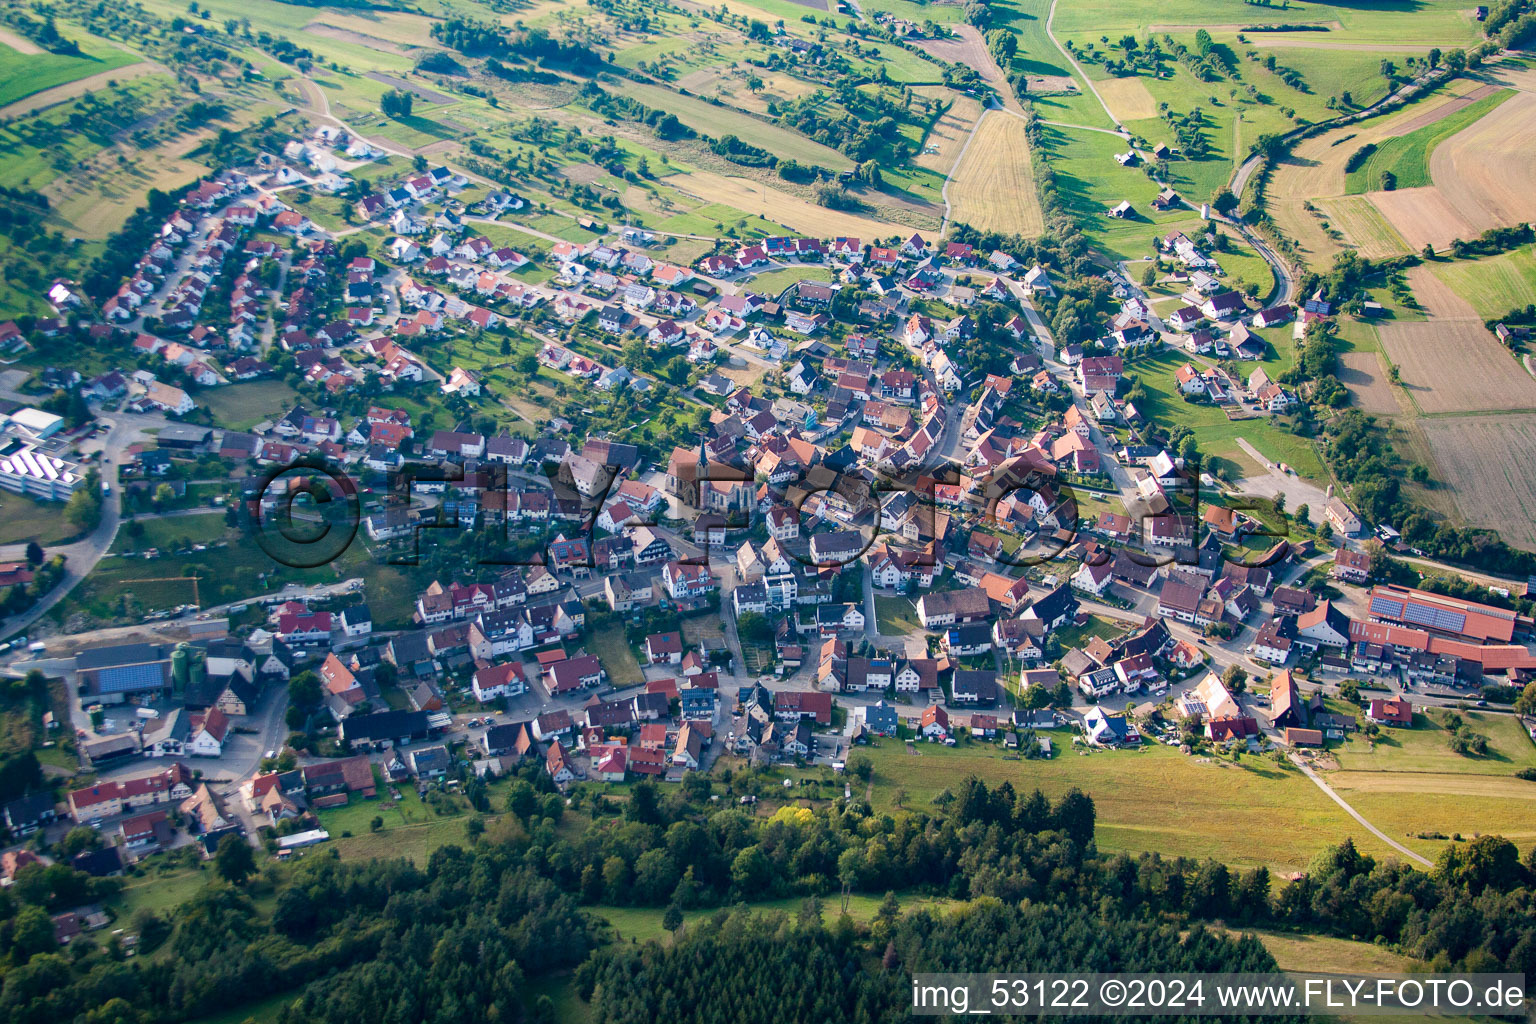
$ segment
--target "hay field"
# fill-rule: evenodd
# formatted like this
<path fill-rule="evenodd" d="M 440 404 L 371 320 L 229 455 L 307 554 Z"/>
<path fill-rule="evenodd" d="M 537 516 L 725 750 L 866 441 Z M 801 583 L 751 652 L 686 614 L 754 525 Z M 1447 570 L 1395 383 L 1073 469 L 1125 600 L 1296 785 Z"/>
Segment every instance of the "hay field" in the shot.
<path fill-rule="evenodd" d="M 1367 413 L 1382 415 L 1395 415 L 1401 412 L 1393 386 L 1388 381 L 1377 352 L 1348 352 L 1341 354 L 1337 377 L 1351 392 L 1354 406 Z"/>
<path fill-rule="evenodd" d="M 1095 89 L 1118 121 L 1123 122 L 1158 117 L 1156 100 L 1139 77 L 1112 78 L 1094 83 Z"/>
<path fill-rule="evenodd" d="M 912 226 L 845 211 L 833 210 L 748 179 L 705 171 L 690 171 L 667 176 L 661 180 L 684 195 L 703 202 L 723 204 L 749 214 L 760 215 L 800 232 L 825 236 L 846 235 L 869 237 L 911 234 Z"/>
<path fill-rule="evenodd" d="M 1536 462 L 1536 414 L 1516 414 L 1429 418 L 1418 421 L 1436 461 L 1437 475 L 1454 493 L 1457 508 L 1470 525 L 1496 530 L 1508 544 L 1536 551 L 1536 522 L 1529 510 L 1536 507 L 1536 477 L 1528 471 Z M 1506 356 L 1512 366 L 1519 366 Z"/>
<path fill-rule="evenodd" d="M 1473 260 L 1434 264 L 1431 268 L 1437 277 L 1470 305 L 1478 317 L 1489 319 L 1501 317 L 1512 309 L 1536 302 L 1536 248 L 1527 247 L 1494 256 Z"/>
<path fill-rule="evenodd" d="M 937 152 L 922 152 L 912 159 L 916 165 L 946 176 L 951 173 L 982 112 L 981 105 L 971 98 L 950 93 L 953 103 L 949 110 L 936 122 L 925 139 L 925 146 L 936 146 Z M 924 94 L 925 88 L 921 87 L 913 91 Z"/>
<path fill-rule="evenodd" d="M 1363 196 L 1342 196 L 1333 198 L 1316 200 L 1315 204 L 1326 216 L 1329 222 L 1353 242 L 1362 256 L 1372 260 L 1407 254 L 1410 250 L 1406 241 L 1383 216 L 1371 199 Z"/>
<path fill-rule="evenodd" d="M 1375 190 L 1383 176 L 1391 172 L 1398 188 L 1422 187 L 1432 184 L 1430 162 L 1433 154 L 1443 142 L 1491 115 L 1506 101 L 1517 94 L 1511 90 L 1485 86 L 1462 98 L 1475 101 L 1457 107 L 1442 116 L 1427 116 L 1427 123 L 1411 128 L 1407 124 L 1399 128 L 1400 134 L 1383 142 L 1362 159 L 1358 167 L 1347 174 L 1346 185 L 1348 193 L 1357 194 Z"/>
<path fill-rule="evenodd" d="M 913 754 L 897 741 L 883 740 L 865 751 L 873 764 L 873 802 L 878 811 L 890 809 L 896 789 L 905 789 L 907 807 L 922 807 L 947 787 L 954 793 L 967 775 L 977 774 L 994 787 L 1006 780 L 1020 793 L 1037 787 L 1053 798 L 1075 786 L 1092 796 L 1098 817 L 1096 840 L 1102 850 L 1135 852 L 1156 851 L 1168 856 L 1215 857 L 1230 865 L 1259 866 L 1288 871 L 1303 868 L 1316 853 L 1351 836 L 1362 851 L 1384 857 L 1389 849 L 1367 833 L 1294 768 L 1246 757 L 1240 767 L 1187 756 L 1159 743 L 1138 751 L 1097 752 L 1080 756 L 1064 732 L 1051 735 L 1061 753 L 1049 761 L 1004 761 L 1002 750 L 991 744 L 947 748 L 918 743 Z"/>
<path fill-rule="evenodd" d="M 1031 158 L 1023 120 L 1004 113 L 993 112 L 985 115 L 963 159 L 955 169 L 947 187 L 952 219 L 982 229 L 1035 237 L 1043 233 L 1044 225 L 1033 178 Z"/>
<path fill-rule="evenodd" d="M 693 97 L 685 97 L 669 88 L 649 83 L 625 82 L 622 87 L 623 94 L 653 107 L 673 113 L 684 123 L 695 130 L 714 136 L 733 134 L 750 143 L 785 157 L 838 170 L 850 169 L 854 164 L 846 155 L 789 129 L 765 122 L 728 106 L 718 106 Z"/>

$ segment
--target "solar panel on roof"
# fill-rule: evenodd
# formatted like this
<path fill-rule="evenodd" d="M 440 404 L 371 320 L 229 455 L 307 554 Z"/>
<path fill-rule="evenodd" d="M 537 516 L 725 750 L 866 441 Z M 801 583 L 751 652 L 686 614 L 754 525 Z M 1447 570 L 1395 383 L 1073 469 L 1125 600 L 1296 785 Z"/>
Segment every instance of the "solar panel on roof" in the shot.
<path fill-rule="evenodd" d="M 1395 618 L 1401 618 L 1404 610 L 1405 602 L 1381 596 L 1373 597 L 1370 607 L 1371 614 Z"/>
<path fill-rule="evenodd" d="M 120 667 L 102 670 L 96 678 L 99 693 L 116 693 L 158 688 L 164 685 L 164 678 L 160 664 L 156 663 Z"/>
<path fill-rule="evenodd" d="M 1403 617 L 1407 621 L 1444 631 L 1461 632 L 1464 628 L 1466 621 L 1466 614 L 1448 609 L 1414 603 L 1406 605 Z"/>

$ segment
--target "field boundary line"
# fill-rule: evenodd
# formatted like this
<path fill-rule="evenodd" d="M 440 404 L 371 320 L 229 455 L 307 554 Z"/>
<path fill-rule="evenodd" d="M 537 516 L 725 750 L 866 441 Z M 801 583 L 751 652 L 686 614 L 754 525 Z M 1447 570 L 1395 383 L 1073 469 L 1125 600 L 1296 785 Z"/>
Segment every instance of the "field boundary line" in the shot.
<path fill-rule="evenodd" d="M 982 123 L 993 110 L 1000 109 L 1007 112 L 1005 107 L 1001 108 L 984 107 L 970 131 L 965 143 L 952 166 L 941 189 L 941 198 L 944 204 L 944 213 L 939 234 L 942 239 L 947 233 L 952 209 L 949 197 L 949 188 L 953 177 L 963 163 Z"/>

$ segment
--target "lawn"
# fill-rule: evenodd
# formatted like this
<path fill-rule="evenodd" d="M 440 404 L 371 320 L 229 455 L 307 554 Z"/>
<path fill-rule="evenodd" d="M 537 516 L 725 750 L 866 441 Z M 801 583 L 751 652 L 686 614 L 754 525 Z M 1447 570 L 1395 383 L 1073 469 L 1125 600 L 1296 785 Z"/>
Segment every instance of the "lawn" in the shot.
<path fill-rule="evenodd" d="M 615 688 L 641 684 L 644 680 L 640 666 L 621 626 L 615 625 L 591 632 L 585 642 L 590 652 L 597 655 L 608 673 L 610 681 Z"/>
<path fill-rule="evenodd" d="M 265 380 L 233 384 L 200 392 L 198 398 L 209 410 L 215 421 L 227 429 L 246 430 L 265 420 L 280 417 L 300 401 L 298 394 L 287 383 L 276 380 Z"/>
<path fill-rule="evenodd" d="M 1184 424 L 1194 431 L 1203 454 L 1231 459 L 1245 465 L 1250 461 L 1234 441 L 1241 436 L 1272 462 L 1286 462 L 1299 474 L 1315 481 L 1326 480 L 1327 475 L 1311 442 L 1283 429 L 1266 417 L 1232 422 L 1217 406 L 1185 402 L 1178 392 L 1174 374 L 1188 360 L 1182 354 L 1170 351 L 1160 351 L 1127 363 L 1126 372 L 1138 376 L 1147 390 L 1147 401 L 1138 404 L 1149 420 L 1165 425 Z"/>
<path fill-rule="evenodd" d="M 1451 114 L 1406 134 L 1385 140 L 1357 168 L 1346 175 L 1346 193 L 1355 195 L 1383 188 L 1382 175 L 1389 172 L 1396 177 L 1395 187 L 1399 189 L 1432 185 L 1428 164 L 1434 148 L 1441 142 L 1470 126 L 1514 94 L 1513 90 L 1505 89 L 1476 101 Z"/>
<path fill-rule="evenodd" d="M 76 536 L 79 532 L 64 519 L 62 503 L 37 501 L 30 497 L 7 492 L 0 495 L 0 544 L 11 544 L 34 540 L 45 546 L 62 543 Z"/>
<path fill-rule="evenodd" d="M 883 636 L 900 636 L 921 631 L 922 627 L 917 617 L 913 602 L 905 597 L 887 596 L 877 593 L 874 598 L 878 630 Z"/>
<path fill-rule="evenodd" d="M 1515 715 L 1457 711 L 1468 727 L 1487 738 L 1490 752 L 1484 757 L 1465 757 L 1451 750 L 1445 712 L 1436 711 L 1429 713 L 1415 713 L 1413 729 L 1384 728 L 1373 740 L 1357 733 L 1334 752 L 1341 770 L 1363 772 L 1421 772 L 1480 775 L 1510 775 L 1523 768 L 1536 767 L 1536 749 Z"/>
<path fill-rule="evenodd" d="M 108 902 L 108 906 L 117 911 L 120 922 L 127 922 L 138 910 L 146 908 L 163 914 L 182 903 L 215 877 L 206 867 L 178 869 L 161 873 L 157 862 L 166 855 L 148 860 L 149 867 L 144 875 L 125 879 L 125 887 Z"/>
<path fill-rule="evenodd" d="M 1488 319 L 1498 318 L 1512 310 L 1536 302 L 1536 248 L 1527 246 L 1501 255 L 1473 260 L 1429 264 L 1433 273 L 1473 306 L 1479 316 Z"/>
<path fill-rule="evenodd" d="M 436 818 L 428 822 L 403 826 L 374 833 L 366 830 L 347 838 L 335 838 L 325 845 L 335 847 L 342 859 L 353 860 L 406 858 L 421 867 L 437 848 L 453 843 L 467 845 L 469 841 L 465 826 L 466 816 Z"/>
<path fill-rule="evenodd" d="M 976 744 L 950 748 L 921 743 L 912 755 L 901 742 L 886 740 L 866 751 L 874 766 L 874 803 L 882 810 L 892 809 L 895 791 L 905 789 L 907 807 L 920 808 L 944 790 L 956 791 L 964 777 L 975 774 L 996 785 L 1008 780 L 1019 793 L 1038 787 L 1054 798 L 1076 786 L 1093 797 L 1097 811 L 1097 842 L 1101 849 L 1132 852 L 1153 851 L 1172 856 L 1212 857 L 1234 866 L 1263 865 L 1288 872 L 1303 868 L 1315 854 L 1351 836 L 1363 851 L 1380 856 L 1388 851 L 1295 769 L 1266 758 L 1245 757 L 1240 767 L 1184 755 L 1164 745 L 1150 745 L 1139 751 L 1081 753 L 1071 746 L 1049 761 L 1005 760 L 1000 746 Z"/>
<path fill-rule="evenodd" d="M 793 266 L 765 272 L 750 278 L 745 286 L 752 291 L 775 299 L 788 288 L 802 281 L 832 282 L 831 272 L 826 267 L 806 266 Z"/>
<path fill-rule="evenodd" d="M 145 550 L 149 548 L 175 549 L 200 543 L 208 544 L 227 539 L 232 532 L 226 524 L 223 509 L 212 509 L 195 513 L 129 520 L 119 532 L 112 549 L 113 553 Z M 137 523 L 143 532 L 129 531 L 129 523 Z"/>
<path fill-rule="evenodd" d="M 391 799 L 379 771 L 375 769 L 376 780 L 380 781 L 379 796 L 372 800 L 354 798 L 345 806 L 317 811 L 318 824 L 335 838 L 339 838 L 345 830 L 356 836 L 371 832 L 371 822 L 374 817 L 381 817 L 384 822 L 382 831 L 442 821 L 459 815 L 441 815 L 421 800 L 411 782 L 398 787 L 403 799 L 397 801 Z M 453 797 L 460 814 L 466 805 L 461 799 Z"/>

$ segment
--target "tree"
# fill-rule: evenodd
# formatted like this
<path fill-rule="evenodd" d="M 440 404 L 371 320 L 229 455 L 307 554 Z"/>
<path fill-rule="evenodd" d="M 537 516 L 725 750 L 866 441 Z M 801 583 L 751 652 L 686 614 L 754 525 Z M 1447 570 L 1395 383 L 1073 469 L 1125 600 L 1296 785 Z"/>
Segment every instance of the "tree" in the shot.
<path fill-rule="evenodd" d="M 1395 77 L 1397 69 L 1394 63 L 1388 59 L 1382 59 L 1379 66 L 1380 75 L 1390 81 Z"/>
<path fill-rule="evenodd" d="M 1144 270 L 1141 279 L 1141 283 L 1143 287 L 1150 287 L 1156 282 L 1157 276 L 1157 271 L 1155 263 L 1149 262 Z"/>
<path fill-rule="evenodd" d="M 1213 196 L 1212 207 L 1219 212 L 1225 215 L 1230 215 L 1239 206 L 1239 199 L 1228 189 L 1222 188 Z"/>
<path fill-rule="evenodd" d="M 762 89 L 764 84 L 763 79 L 754 72 L 749 72 L 746 80 L 746 84 L 750 92 L 754 95 Z"/>
<path fill-rule="evenodd" d="M 94 470 L 89 473 L 83 486 L 75 491 L 65 506 L 65 520 L 80 533 L 87 533 L 94 530 L 100 523 L 102 507 L 99 478 Z"/>
<path fill-rule="evenodd" d="M 1389 170 L 1384 170 L 1380 173 L 1379 182 L 1381 191 L 1394 191 L 1397 185 L 1397 180 L 1395 174 Z"/>
<path fill-rule="evenodd" d="M 1441 60 L 1442 54 L 1441 50 L 1437 47 L 1433 47 L 1429 51 L 1427 55 L 1428 64 L 1431 69 L 1437 68 Z"/>
<path fill-rule="evenodd" d="M 1341 699 L 1351 703 L 1359 703 L 1360 699 L 1360 695 L 1358 683 L 1352 679 L 1346 679 L 1340 686 L 1339 695 Z"/>
<path fill-rule="evenodd" d="M 28 564 L 34 566 L 40 565 L 44 559 L 45 555 L 44 549 L 34 540 L 29 540 L 26 545 L 25 554 L 25 558 Z"/>
<path fill-rule="evenodd" d="M 162 507 L 174 501 L 176 496 L 174 488 L 168 483 L 162 482 L 156 488 L 153 497 L 154 504 L 158 507 Z"/>
<path fill-rule="evenodd" d="M 1530 682 L 1524 687 L 1514 704 L 1516 712 L 1525 715 L 1536 714 L 1536 682 Z"/>
<path fill-rule="evenodd" d="M 665 930 L 675 936 L 683 926 L 684 920 L 682 910 L 675 902 L 667 907 L 662 920 L 662 925 Z"/>
<path fill-rule="evenodd" d="M 219 875 L 231 884 L 240 885 L 256 870 L 252 848 L 243 836 L 232 834 L 225 836 L 220 842 L 216 856 L 216 869 Z"/>
<path fill-rule="evenodd" d="M 1310 525 L 1310 508 L 1308 504 L 1302 503 L 1296 509 L 1294 515 L 1297 522 L 1303 525 Z"/>
<path fill-rule="evenodd" d="M 418 153 L 413 157 L 413 167 L 418 174 L 424 174 L 428 168 L 428 162 L 425 156 Z"/>
<path fill-rule="evenodd" d="M 1248 678 L 1248 673 L 1241 665 L 1234 663 L 1223 672 L 1222 679 L 1228 690 L 1235 694 L 1239 694 L 1245 691 Z"/>

